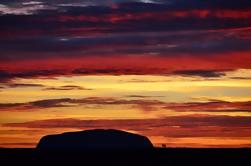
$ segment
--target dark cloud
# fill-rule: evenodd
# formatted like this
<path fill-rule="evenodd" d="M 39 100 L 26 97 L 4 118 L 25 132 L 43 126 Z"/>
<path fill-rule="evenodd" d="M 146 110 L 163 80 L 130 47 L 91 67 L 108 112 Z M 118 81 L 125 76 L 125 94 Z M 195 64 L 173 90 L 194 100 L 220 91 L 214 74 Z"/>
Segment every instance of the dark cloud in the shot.
<path fill-rule="evenodd" d="M 30 35 L 37 36 L 41 35 L 48 36 L 54 36 L 52 35 L 61 36 L 75 36 L 114 33 L 142 32 L 156 32 L 190 30 L 197 30 L 220 29 L 225 29 L 238 28 L 249 27 L 251 22 L 249 18 L 229 19 L 214 18 L 210 17 L 206 18 L 188 17 L 181 18 L 173 16 L 170 18 L 163 19 L 165 18 L 159 19 L 166 13 L 156 13 L 150 14 L 150 18 L 145 17 L 150 13 L 143 13 L 142 16 L 136 17 L 131 17 L 131 20 L 126 18 L 121 18 L 116 22 L 112 22 L 118 17 L 125 17 L 129 13 L 124 13 L 124 16 L 116 16 L 116 14 L 110 13 L 106 14 L 109 16 L 104 16 L 104 14 L 97 14 L 94 12 L 90 14 L 83 12 L 80 16 L 69 13 L 69 15 L 61 16 L 45 16 L 41 15 L 29 17 L 27 16 L 7 16 L 1 16 L 2 18 L 0 22 L 3 25 L 0 29 L 1 30 L 0 34 L 7 38 L 30 36 Z M 67 18 L 67 21 L 60 22 L 60 20 L 63 20 Z M 81 20 L 85 16 L 87 20 Z M 134 12 L 129 14 L 134 15 Z M 106 17 L 111 17 L 105 20 Z M 17 25 L 14 28 L 13 25 Z"/>
<path fill-rule="evenodd" d="M 3 110 L 5 109 L 16 108 L 23 105 L 24 104 L 18 103 L 1 103 L 0 105 L 0 109 Z"/>
<path fill-rule="evenodd" d="M 42 12 L 50 9 L 53 10 L 60 10 L 64 9 L 69 11 L 74 7 L 81 7 L 88 8 L 94 6 L 111 8 L 116 11 L 122 7 L 126 10 L 132 11 L 147 10 L 145 9 L 151 10 L 155 10 L 157 9 L 162 10 L 167 9 L 171 10 L 204 9 L 249 9 L 251 4 L 249 0 L 242 0 L 238 1 L 234 0 L 211 0 L 207 2 L 204 1 L 192 0 L 187 1 L 183 0 L 171 0 L 167 1 L 163 0 L 153 0 L 149 1 L 137 0 L 105 0 L 101 1 L 93 0 L 75 0 L 70 2 L 66 0 L 55 0 L 51 1 L 47 0 L 34 1 L 28 0 L 16 0 L 8 1 L 4 0 L 0 2 L 7 7 L 18 10 L 18 7 L 24 10 L 24 12 L 11 12 L 14 14 L 30 14 L 26 11 L 34 12 L 34 15 L 38 11 L 42 10 Z M 3 14 L 8 13 L 4 8 L 1 10 Z M 40 5 L 44 5 L 43 6 L 39 8 Z M 31 9 L 26 7 L 33 7 Z"/>
<path fill-rule="evenodd" d="M 5 82 L 9 82 L 14 79 L 21 78 L 48 78 L 48 77 L 52 78 L 59 75 L 65 74 L 66 73 L 61 70 L 38 70 L 30 71 L 14 72 L 10 72 L 2 70 L 0 70 L 0 80 L 2 83 Z M 8 85 L 12 86 L 13 84 L 14 86 L 16 85 L 11 83 Z M 16 84 L 17 86 L 19 85 L 23 86 L 20 84 Z M 23 85 L 25 85 L 24 83 Z"/>
<path fill-rule="evenodd" d="M 5 82 L 9 81 L 12 77 L 10 76 L 8 72 L 4 71 L 1 71 L 0 69 L 0 80 L 1 82 Z"/>
<path fill-rule="evenodd" d="M 41 100 L 23 103 L 0 103 L 0 111 L 28 111 L 32 110 L 37 111 L 35 110 L 45 108 L 64 107 L 71 107 L 85 105 L 131 105 L 132 107 L 136 107 L 146 112 L 153 111 L 161 109 L 166 109 L 178 112 L 192 112 L 203 113 L 207 112 L 218 113 L 222 112 L 226 113 L 243 112 L 247 112 L 247 113 L 251 112 L 251 101 L 237 102 L 217 101 L 199 102 L 177 103 L 172 103 L 161 101 L 156 99 L 152 99 L 151 96 L 143 96 L 134 95 L 130 96 L 125 96 L 132 99 L 117 98 L 113 97 L 90 97 L 78 99 L 65 98 L 57 99 L 53 99 Z M 156 97 L 162 97 L 160 96 L 153 96 Z"/>
<path fill-rule="evenodd" d="M 62 91 L 67 90 L 93 90 L 93 89 L 81 87 L 82 86 L 68 85 L 64 85 L 66 86 L 54 87 L 50 87 L 43 89 L 46 90 L 64 90 Z"/>
<path fill-rule="evenodd" d="M 178 2 L 163 3 L 123 3 L 116 6 L 116 8 L 109 6 L 96 5 L 80 7 L 82 6 L 58 6 L 52 5 L 55 9 L 54 11 L 50 10 L 45 10 L 46 6 L 44 4 L 42 10 L 38 9 L 33 15 L 5 15 L 1 16 L 1 24 L 2 25 L 1 31 L 5 31 L 5 35 L 12 36 L 11 33 L 17 35 L 32 34 L 42 34 L 45 36 L 52 35 L 61 36 L 59 35 L 85 34 L 89 34 L 121 32 L 136 32 L 165 31 L 188 30 L 211 29 L 234 28 L 246 27 L 250 26 L 250 19 L 245 17 L 243 13 L 240 18 L 237 19 L 234 17 L 219 18 L 216 14 L 216 10 L 222 10 L 247 11 L 248 5 L 243 5 L 241 8 L 239 5 L 231 6 L 232 4 L 226 1 L 218 2 L 211 2 L 204 3 L 197 1 L 193 3 L 183 2 Z M 203 17 L 199 14 L 194 14 L 193 10 L 209 10 L 207 17 Z M 187 17 L 174 13 L 181 10 L 181 12 L 188 11 Z M 9 9 L 9 12 L 15 12 L 18 8 Z M 223 7 L 219 7 L 221 3 Z M 38 7 L 42 5 L 34 5 Z M 225 3 L 229 5 L 224 6 Z"/>
<path fill-rule="evenodd" d="M 225 72 L 213 70 L 177 70 L 179 71 L 174 71 L 173 74 L 184 76 L 190 76 L 188 77 L 193 76 L 208 77 L 218 77 L 225 76 Z"/>
<path fill-rule="evenodd" d="M 251 77 L 230 77 L 231 79 L 244 80 L 251 80 Z"/>
<path fill-rule="evenodd" d="M 41 100 L 28 103 L 28 109 L 29 107 L 34 108 L 43 108 L 58 107 L 63 107 L 68 106 L 63 103 L 67 103 L 73 100 L 68 98 L 64 98 L 62 99 L 55 99 Z"/>
<path fill-rule="evenodd" d="M 94 67 L 79 68 L 74 66 L 70 66 L 73 68 L 58 69 L 44 70 L 35 69 L 31 69 L 26 71 L 19 70 L 21 71 L 10 71 L 0 70 L 0 80 L 3 85 L 7 87 L 13 88 L 22 87 L 44 87 L 40 84 L 33 84 L 15 83 L 17 79 L 23 78 L 26 79 L 55 79 L 60 76 L 77 76 L 100 75 L 113 75 L 117 76 L 124 75 L 160 75 L 165 76 L 178 75 L 186 77 L 191 77 L 195 76 L 207 78 L 219 78 L 225 76 L 227 72 L 236 70 L 234 69 L 192 69 L 180 70 L 178 65 L 176 71 L 170 68 L 166 68 L 158 66 L 154 67 L 147 67 L 145 68 L 135 63 L 135 66 L 128 67 L 123 64 L 115 67 L 112 65 L 108 67 L 103 67 L 102 65 Z M 70 85 L 69 86 L 55 87 L 46 87 L 45 90 L 71 90 L 75 89 L 84 90 L 92 90 L 89 88 L 79 87 Z M 149 80 L 133 79 L 125 82 L 136 82 L 134 83 L 141 82 L 149 83 L 158 82 L 165 82 L 168 80 L 153 81 Z M 249 79 L 247 78 L 241 78 L 235 77 L 231 79 Z M 94 59 L 91 63 L 95 63 Z M 122 83 L 126 81 L 121 80 Z M 188 63 L 193 63 L 192 61 Z M 44 66 L 43 66 L 45 68 L 49 68 Z"/>
<path fill-rule="evenodd" d="M 139 28 L 140 33 L 136 33 L 129 30 L 125 30 L 124 33 L 119 30 L 113 33 L 111 27 L 111 33 L 99 34 L 97 35 L 98 32 L 94 32 L 94 34 L 88 34 L 89 32 L 83 36 L 82 32 L 78 32 L 78 28 L 74 28 L 77 32 L 67 36 L 67 32 L 60 34 L 53 32 L 49 35 L 48 29 L 62 29 L 55 27 L 46 27 L 44 32 L 39 33 L 36 35 L 31 33 L 39 30 L 42 23 L 30 21 L 31 30 L 27 31 L 28 34 L 22 37 L 13 35 L 13 34 L 21 29 L 19 28 L 14 32 L 10 32 L 10 36 L 4 37 L 5 33 L 9 33 L 8 23 L 2 23 L 7 27 L 0 32 L 4 32 L 3 36 L 0 40 L 0 47 L 1 55 L 0 59 L 4 61 L 9 61 L 33 59 L 37 60 L 57 58 L 65 58 L 95 56 L 125 55 L 132 54 L 135 56 L 145 54 L 150 55 L 152 54 L 162 56 L 178 56 L 181 54 L 191 54 L 199 56 L 206 56 L 223 53 L 251 51 L 250 43 L 251 39 L 249 38 L 244 38 L 240 36 L 241 33 L 248 34 L 249 30 L 245 29 L 241 30 L 224 31 L 220 30 L 220 32 L 207 32 L 207 29 L 203 32 L 197 31 L 191 32 L 185 28 L 183 33 L 177 32 L 167 33 L 168 29 L 162 31 L 154 30 L 150 32 L 144 32 Z M 93 29 L 94 31 L 100 31 L 96 28 L 90 27 L 86 29 Z M 16 35 L 22 35 L 26 33 L 22 31 Z M 20 24 L 24 24 L 21 20 Z M 63 27 L 66 23 L 62 23 Z M 39 28 L 35 26 L 39 24 Z M 24 27 L 25 31 L 28 27 Z M 162 20 L 160 22 L 167 22 Z M 98 28 L 103 26 L 101 24 Z M 162 27 L 161 25 L 156 27 Z"/>
<path fill-rule="evenodd" d="M 32 84 L 28 83 L 30 84 L 22 83 L 9 83 L 11 84 L 7 84 L 9 88 L 18 88 L 22 87 L 20 88 L 29 87 L 44 87 L 44 85 L 40 84 Z"/>
<path fill-rule="evenodd" d="M 238 113 L 242 112 L 251 113 L 251 109 L 232 109 L 228 108 L 230 109 L 227 109 L 223 110 L 225 109 L 213 110 L 201 110 L 202 113 L 202 111 L 207 112 L 216 112 L 221 113 L 219 112 L 227 113 L 231 112 L 234 113 L 234 112 Z"/>
<path fill-rule="evenodd" d="M 189 0 L 190 1 L 182 0 L 171 0 L 169 5 L 170 5 L 173 7 L 185 9 L 222 9 L 249 9 L 251 5 L 250 1 L 248 0 L 242 0 L 238 1 L 234 0 L 213 0 L 207 1 Z M 166 2 L 167 4 L 169 3 L 167 2 Z"/>
<path fill-rule="evenodd" d="M 223 112 L 227 113 L 236 112 L 251 112 L 251 101 L 236 102 L 232 102 L 212 100 L 213 101 L 203 102 L 199 102 L 181 103 L 167 103 L 163 108 L 170 109 L 180 112 Z"/>
<path fill-rule="evenodd" d="M 2 78 L 2 80 L 1 79 L 0 77 L 0 81 L 2 81 L 2 85 L 1 87 L 0 85 L 0 89 L 13 88 L 41 88 L 45 87 L 45 86 L 41 84 L 25 83 L 14 83 L 13 79 L 15 78 L 9 77 L 7 78 Z"/>
<path fill-rule="evenodd" d="M 64 107 L 83 105 L 89 104 L 94 105 L 135 105 L 145 110 L 149 108 L 149 109 L 154 107 L 152 106 L 158 106 L 159 104 L 163 104 L 163 102 L 156 100 L 127 100 L 118 98 L 106 97 L 87 97 L 89 98 L 75 99 L 66 98 L 58 99 L 54 99 L 40 100 L 31 102 L 23 103 L 5 103 L 7 104 L 1 103 L 0 106 L 0 110 L 5 111 L 11 111 L 8 109 L 15 109 L 15 111 L 23 111 L 30 110 L 34 109 L 34 110 L 42 108 Z"/>
<path fill-rule="evenodd" d="M 137 98 L 146 98 L 159 97 L 165 97 L 163 96 L 153 96 L 139 95 L 128 95 L 124 97 Z"/>
<path fill-rule="evenodd" d="M 115 68 L 113 69 L 76 69 L 72 71 L 73 74 L 82 75 L 91 75 L 89 74 L 98 75 L 122 75 L 126 73 L 129 75 L 139 75 L 144 74 L 144 71 L 140 69 L 124 68 L 119 69 L 121 68 Z M 154 72 L 156 72 L 155 70 Z"/>
<path fill-rule="evenodd" d="M 65 98 L 62 99 L 56 99 L 40 100 L 31 102 L 23 103 L 5 103 L 7 104 L 1 103 L 0 106 L 0 110 L 7 111 L 9 110 L 7 109 L 16 109 L 16 111 L 23 111 L 42 108 L 60 107 L 66 107 L 67 105 L 65 104 L 63 104 L 71 101 L 71 99 Z"/>

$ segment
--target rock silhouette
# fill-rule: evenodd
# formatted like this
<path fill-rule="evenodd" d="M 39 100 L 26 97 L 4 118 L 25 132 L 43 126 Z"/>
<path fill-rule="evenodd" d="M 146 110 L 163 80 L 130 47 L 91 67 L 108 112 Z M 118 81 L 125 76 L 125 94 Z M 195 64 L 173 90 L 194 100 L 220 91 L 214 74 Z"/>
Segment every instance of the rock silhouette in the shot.
<path fill-rule="evenodd" d="M 41 151 L 52 150 L 133 150 L 131 149 L 140 150 L 149 150 L 154 149 L 152 144 L 148 138 L 144 136 L 123 131 L 110 129 L 106 130 L 102 129 L 97 129 L 95 130 L 88 130 L 77 132 L 69 132 L 61 134 L 55 135 L 49 135 L 42 138 L 37 146 L 37 150 L 43 150 Z"/>

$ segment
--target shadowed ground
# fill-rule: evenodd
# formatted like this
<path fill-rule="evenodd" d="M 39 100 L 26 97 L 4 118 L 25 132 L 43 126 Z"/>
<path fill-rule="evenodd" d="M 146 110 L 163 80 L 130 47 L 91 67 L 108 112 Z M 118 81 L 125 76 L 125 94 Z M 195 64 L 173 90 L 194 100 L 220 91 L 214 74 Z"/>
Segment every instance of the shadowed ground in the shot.
<path fill-rule="evenodd" d="M 189 165 L 196 166 L 202 166 L 206 165 L 213 166 L 251 166 L 251 148 L 231 149 L 210 149 L 170 148 L 155 148 L 153 154 L 150 154 L 138 153 L 134 151 L 121 153 L 128 157 L 134 156 L 135 160 L 130 162 L 129 164 L 133 165 L 137 164 L 141 166 L 142 165 L 165 166 L 185 166 Z M 84 164 L 77 164 L 80 165 L 129 165 L 127 159 L 121 160 L 117 157 L 118 153 L 106 152 L 92 152 L 88 153 L 82 152 L 77 152 L 73 153 L 65 159 L 69 161 L 64 161 L 60 155 L 56 153 L 56 155 L 59 160 L 55 158 L 45 158 L 44 162 L 41 162 L 39 154 L 37 153 L 35 149 L 0 149 L 0 163 L 7 163 L 10 165 L 24 164 L 29 165 L 45 165 L 49 163 L 50 166 L 54 163 L 62 163 L 62 165 L 68 165 L 68 163 L 72 163 L 72 164 L 80 162 Z M 75 159 L 80 157 L 79 161 Z M 106 159 L 106 161 L 102 160 Z M 102 154 L 104 155 L 97 155 Z"/>

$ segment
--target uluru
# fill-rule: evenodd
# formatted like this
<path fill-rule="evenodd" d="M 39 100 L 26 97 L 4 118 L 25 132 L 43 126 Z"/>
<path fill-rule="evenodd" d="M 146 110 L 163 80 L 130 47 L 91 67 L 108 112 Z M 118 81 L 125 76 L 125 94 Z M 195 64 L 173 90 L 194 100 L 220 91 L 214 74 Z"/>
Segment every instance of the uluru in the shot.
<path fill-rule="evenodd" d="M 38 150 L 75 150 L 133 150 L 131 149 L 140 150 L 149 150 L 153 149 L 153 145 L 147 137 L 137 134 L 127 132 L 118 130 L 108 129 L 97 129 L 93 130 L 88 130 L 76 132 L 68 132 L 61 134 L 53 135 L 49 135 L 42 137 L 36 148 Z"/>

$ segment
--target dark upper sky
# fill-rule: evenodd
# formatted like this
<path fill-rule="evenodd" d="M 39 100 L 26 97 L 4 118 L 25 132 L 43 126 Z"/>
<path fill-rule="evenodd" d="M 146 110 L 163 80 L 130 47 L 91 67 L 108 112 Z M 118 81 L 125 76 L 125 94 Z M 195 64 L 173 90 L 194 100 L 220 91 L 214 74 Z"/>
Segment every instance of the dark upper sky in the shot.
<path fill-rule="evenodd" d="M 73 1 L 63 0 L 33 1 L 25 0 L 2 0 L 0 4 L 0 53 L 0 65 L 1 75 L 6 75 L 22 76 L 25 68 L 36 73 L 35 68 L 31 66 L 31 62 L 41 66 L 38 75 L 44 71 L 59 74 L 54 70 L 60 70 L 62 74 L 78 73 L 84 69 L 86 74 L 157 74 L 177 73 L 173 70 L 184 70 L 183 68 L 176 68 L 178 64 L 171 62 L 172 69 L 165 67 L 170 65 L 170 59 L 178 59 L 185 56 L 188 61 L 199 60 L 203 67 L 192 67 L 188 65 L 185 70 L 200 70 L 203 69 L 212 71 L 233 70 L 243 68 L 250 68 L 249 60 L 251 34 L 251 2 L 247 0 L 212 0 L 208 1 L 194 0 L 108 0 L 101 1 L 93 0 L 77 0 Z M 204 62 L 213 62 L 217 64 L 211 66 Z M 244 63 L 235 60 L 240 59 L 245 59 Z M 96 65 L 98 61 L 103 61 L 103 64 Z M 62 63 L 61 67 L 55 67 L 58 63 Z M 146 68 L 147 64 L 151 64 L 151 68 Z M 168 63 L 160 65 L 159 61 Z M 52 63 L 44 65 L 48 60 Z M 133 65 L 127 61 L 134 61 Z M 227 63 L 222 66 L 222 62 Z"/>

